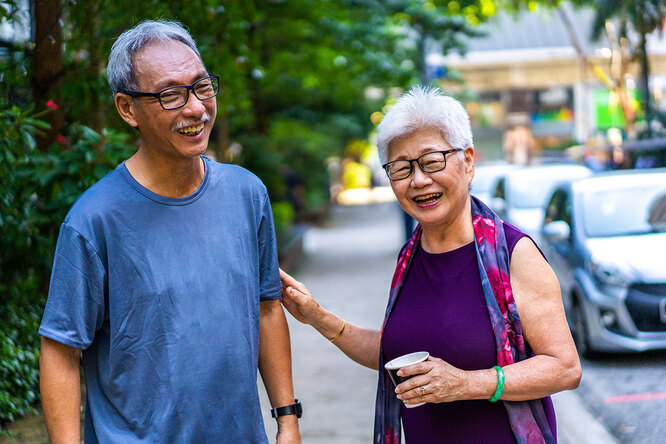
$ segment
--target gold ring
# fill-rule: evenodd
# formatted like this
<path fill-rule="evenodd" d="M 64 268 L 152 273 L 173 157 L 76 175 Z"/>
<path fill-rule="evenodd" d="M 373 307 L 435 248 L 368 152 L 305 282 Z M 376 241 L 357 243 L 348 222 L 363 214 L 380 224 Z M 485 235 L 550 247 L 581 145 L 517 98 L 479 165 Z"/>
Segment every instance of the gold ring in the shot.
<path fill-rule="evenodd" d="M 425 394 L 425 386 L 420 386 L 419 389 L 421 392 L 421 396 L 424 396 Z"/>

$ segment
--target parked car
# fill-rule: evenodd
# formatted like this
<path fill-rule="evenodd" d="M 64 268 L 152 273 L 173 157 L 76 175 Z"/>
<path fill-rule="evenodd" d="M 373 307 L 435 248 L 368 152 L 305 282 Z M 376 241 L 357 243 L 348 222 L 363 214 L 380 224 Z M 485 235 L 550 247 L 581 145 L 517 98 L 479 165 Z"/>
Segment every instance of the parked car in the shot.
<path fill-rule="evenodd" d="M 496 163 L 494 164 L 481 164 L 475 167 L 475 174 L 472 182 L 471 193 L 482 201 L 487 205 L 490 205 L 493 197 L 493 194 L 497 186 L 497 182 L 507 173 L 512 170 L 518 168 L 518 166 L 514 164 L 502 163 Z"/>
<path fill-rule="evenodd" d="M 604 174 L 575 181 L 557 188 L 548 203 L 542 232 L 545 252 L 560 281 L 564 306 L 572 333 L 582 355 L 597 351 L 610 352 L 666 349 L 666 167 L 654 170 L 630 170 Z"/>
<path fill-rule="evenodd" d="M 558 184 L 575 179 L 590 176 L 593 172 L 586 167 L 580 165 L 566 164 L 544 164 L 519 168 L 507 172 L 505 176 L 498 181 L 490 207 L 502 218 L 532 237 L 536 242 L 540 244 L 540 234 L 544 216 L 544 211 L 549 196 Z"/>

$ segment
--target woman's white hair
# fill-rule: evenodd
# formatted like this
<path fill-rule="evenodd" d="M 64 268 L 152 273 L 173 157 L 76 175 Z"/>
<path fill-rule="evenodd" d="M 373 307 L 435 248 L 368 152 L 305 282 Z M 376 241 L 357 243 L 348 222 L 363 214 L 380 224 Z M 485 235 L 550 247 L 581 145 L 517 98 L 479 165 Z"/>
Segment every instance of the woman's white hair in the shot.
<path fill-rule="evenodd" d="M 439 131 L 443 138 L 451 147 L 464 149 L 473 145 L 472 133 L 468 114 L 460 102 L 442 93 L 439 88 L 424 86 L 416 86 L 399 98 L 397 103 L 391 107 L 378 126 L 377 141 L 380 163 L 385 164 L 388 160 L 388 153 L 390 145 L 394 140 L 408 136 L 417 130 L 429 129 Z"/>

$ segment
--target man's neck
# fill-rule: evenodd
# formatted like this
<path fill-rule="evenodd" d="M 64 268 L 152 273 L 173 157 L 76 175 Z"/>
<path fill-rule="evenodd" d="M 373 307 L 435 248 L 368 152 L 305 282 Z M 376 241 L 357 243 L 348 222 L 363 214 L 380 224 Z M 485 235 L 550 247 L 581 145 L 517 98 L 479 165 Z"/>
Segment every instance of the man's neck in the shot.
<path fill-rule="evenodd" d="M 144 187 L 157 194 L 167 197 L 183 197 L 194 193 L 201 183 L 205 175 L 205 169 L 203 159 L 199 156 L 179 159 L 153 155 L 143 148 L 139 149 L 125 164 L 132 177 Z"/>

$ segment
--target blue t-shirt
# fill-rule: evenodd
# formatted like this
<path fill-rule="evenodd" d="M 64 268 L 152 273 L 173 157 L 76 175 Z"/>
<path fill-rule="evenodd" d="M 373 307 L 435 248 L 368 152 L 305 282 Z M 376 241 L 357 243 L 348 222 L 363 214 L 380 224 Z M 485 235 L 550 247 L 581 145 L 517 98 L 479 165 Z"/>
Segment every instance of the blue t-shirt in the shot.
<path fill-rule="evenodd" d="M 48 299 L 39 333 L 63 344 L 82 349 L 87 392 L 85 443 L 119 443 L 266 442 L 256 383 L 258 357 L 260 301 L 280 298 L 280 283 L 273 221 L 266 189 L 257 177 L 240 167 L 220 164 L 205 157 L 205 177 L 195 193 L 178 199 L 158 195 L 141 186 L 122 164 L 84 193 L 69 212 L 61 228 L 56 250 Z"/>

